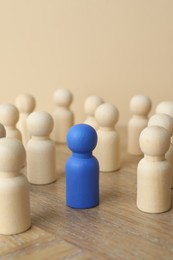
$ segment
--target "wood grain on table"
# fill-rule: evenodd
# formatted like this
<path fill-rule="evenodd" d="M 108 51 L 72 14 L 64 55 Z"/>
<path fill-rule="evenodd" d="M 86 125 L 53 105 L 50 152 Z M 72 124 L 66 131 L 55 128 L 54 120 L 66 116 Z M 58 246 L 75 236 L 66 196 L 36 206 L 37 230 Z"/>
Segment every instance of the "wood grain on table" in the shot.
<path fill-rule="evenodd" d="M 85 210 L 73 209 L 66 206 L 65 201 L 65 163 L 70 153 L 66 145 L 57 145 L 57 163 L 58 179 L 54 184 L 39 186 L 31 184 L 31 198 L 32 228 L 26 232 L 18 235 L 8 236 L 0 235 L 0 259 L 51 259 L 75 259 L 79 260 L 88 259 L 173 259 L 173 209 L 165 213 L 159 214 L 149 214 L 139 211 L 136 207 L 136 170 L 137 164 L 140 158 L 128 155 L 126 150 L 127 132 L 126 127 L 118 127 L 121 138 L 121 168 L 118 172 L 100 173 L 100 205 L 94 208 Z"/>

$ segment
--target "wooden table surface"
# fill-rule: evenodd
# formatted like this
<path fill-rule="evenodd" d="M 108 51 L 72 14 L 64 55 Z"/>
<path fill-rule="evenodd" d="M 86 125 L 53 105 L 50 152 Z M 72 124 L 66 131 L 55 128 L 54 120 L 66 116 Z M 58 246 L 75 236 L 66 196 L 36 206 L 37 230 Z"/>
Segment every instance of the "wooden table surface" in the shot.
<path fill-rule="evenodd" d="M 71 153 L 65 145 L 57 145 L 57 163 L 58 181 L 49 185 L 39 186 L 31 185 L 31 198 L 32 228 L 22 234 L 10 236 L 0 236 L 0 259 L 51 259 L 100 259 L 173 259 L 173 209 L 165 213 L 159 214 L 149 214 L 140 212 L 136 207 L 136 170 L 137 164 L 140 158 L 128 155 L 126 151 L 126 141 L 127 139 L 126 128 L 118 127 L 121 137 L 121 168 L 119 171 L 110 173 L 100 173 L 100 205 L 91 209 L 81 210 L 71 209 L 65 205 L 65 174 L 64 169 L 66 160 Z"/>

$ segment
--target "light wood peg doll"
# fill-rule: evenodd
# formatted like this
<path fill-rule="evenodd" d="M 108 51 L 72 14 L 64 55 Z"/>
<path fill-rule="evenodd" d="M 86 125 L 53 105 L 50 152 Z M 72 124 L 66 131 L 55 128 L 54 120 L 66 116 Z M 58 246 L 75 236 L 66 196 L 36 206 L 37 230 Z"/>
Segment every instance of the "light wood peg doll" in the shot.
<path fill-rule="evenodd" d="M 25 176 L 21 173 L 21 169 L 25 161 L 25 151 L 24 147 L 22 143 L 16 139 L 5 138 L 1 138 L 0 141 L 0 203 L 0 234 L 11 235 L 21 233 L 29 229 L 31 225 L 30 206 L 29 188 L 29 184 Z"/>
<path fill-rule="evenodd" d="M 150 213 L 161 213 L 167 211 L 171 208 L 171 181 L 170 183 L 171 175 L 171 167 L 169 162 L 165 158 L 165 154 L 168 150 L 170 145 L 170 136 L 167 130 L 162 127 L 158 126 L 149 126 L 144 129 L 141 133 L 140 138 L 140 146 L 144 154 L 144 158 L 139 162 L 137 169 L 137 207 L 142 211 Z"/>
<path fill-rule="evenodd" d="M 53 119 L 49 113 L 42 111 L 37 111 L 30 114 L 27 119 L 27 125 L 30 136 L 31 134 L 31 138 L 28 142 L 26 147 L 27 155 L 27 177 L 30 183 L 39 185 L 48 184 L 53 182 L 57 179 L 56 166 L 56 148 L 54 142 L 50 140 L 49 136 L 53 128 Z"/>
<path fill-rule="evenodd" d="M 17 124 L 18 129 L 20 130 L 22 135 L 22 140 L 25 147 L 30 138 L 27 127 L 26 122 L 28 115 L 34 111 L 36 103 L 35 99 L 32 95 L 28 94 L 21 94 L 16 98 L 15 103 L 19 111 L 19 120 Z"/>
<path fill-rule="evenodd" d="M 156 110 L 157 115 L 158 113 L 162 113 L 167 114 L 173 118 L 173 101 L 163 101 L 157 105 Z"/>
<path fill-rule="evenodd" d="M 17 107 L 12 104 L 7 104 L 1 104 L 0 107 L 0 122 L 4 125 L 6 132 L 6 137 L 9 138 L 15 138 L 21 141 L 22 141 L 22 137 L 21 133 L 16 127 L 17 121 L 18 123 L 19 116 L 19 112 L 17 108 Z"/>
<path fill-rule="evenodd" d="M 170 146 L 168 151 L 167 151 L 165 156 L 166 158 L 169 162 L 171 166 L 171 187 L 173 187 L 173 143 L 171 142 L 171 138 L 173 134 L 173 118 L 167 114 L 155 114 L 149 119 L 148 126 L 160 126 L 166 129 L 168 132 L 170 136 Z"/>
<path fill-rule="evenodd" d="M 132 116 L 128 123 L 128 148 L 127 146 L 128 153 L 134 155 L 139 156 L 143 154 L 140 147 L 139 142 L 139 137 L 142 130 L 147 126 L 148 120 L 148 115 L 151 109 L 151 101 L 149 97 L 142 95 L 136 95 L 135 97 L 134 95 L 130 101 L 130 110 L 132 114 Z"/>
<path fill-rule="evenodd" d="M 95 117 L 99 125 L 99 129 L 97 131 L 98 138 L 98 142 L 96 147 L 94 151 L 94 155 L 95 155 L 99 162 L 100 167 L 100 171 L 107 172 L 115 171 L 120 169 L 120 138 L 115 126 L 117 122 L 119 117 L 119 113 L 117 108 L 113 105 L 108 103 L 104 103 L 97 108 L 95 113 Z"/>
<path fill-rule="evenodd" d="M 95 95 L 91 96 L 87 97 L 87 98 L 84 103 L 84 110 L 87 117 L 85 121 L 84 122 L 84 123 L 89 125 L 93 127 L 96 131 L 99 127 L 97 120 L 95 118 L 95 112 L 98 106 L 104 103 L 103 99 L 101 97 L 97 96 L 93 96 Z"/>
<path fill-rule="evenodd" d="M 56 106 L 56 110 L 55 110 L 53 118 L 54 118 L 54 129 L 52 133 L 52 137 L 55 142 L 58 143 L 66 143 L 66 136 L 70 128 L 74 123 L 74 115 L 71 109 L 70 110 L 70 106 L 73 100 L 73 96 L 71 92 L 68 90 L 64 88 L 60 88 L 56 90 L 53 96 L 54 101 Z"/>

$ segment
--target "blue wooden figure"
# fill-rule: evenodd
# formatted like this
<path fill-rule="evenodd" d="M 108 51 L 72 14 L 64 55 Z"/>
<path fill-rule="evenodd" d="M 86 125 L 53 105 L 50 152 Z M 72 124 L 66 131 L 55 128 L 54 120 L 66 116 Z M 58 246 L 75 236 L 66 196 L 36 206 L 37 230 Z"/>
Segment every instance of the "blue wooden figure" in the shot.
<path fill-rule="evenodd" d="M 99 164 L 96 158 L 92 154 L 93 149 L 96 147 L 97 141 L 97 134 L 94 128 L 86 124 L 79 124 L 72 126 L 68 132 L 67 137 L 67 142 L 68 146 L 72 152 L 72 156 L 67 160 L 66 165 L 66 204 L 73 208 L 89 208 L 97 206 L 99 203 Z"/>

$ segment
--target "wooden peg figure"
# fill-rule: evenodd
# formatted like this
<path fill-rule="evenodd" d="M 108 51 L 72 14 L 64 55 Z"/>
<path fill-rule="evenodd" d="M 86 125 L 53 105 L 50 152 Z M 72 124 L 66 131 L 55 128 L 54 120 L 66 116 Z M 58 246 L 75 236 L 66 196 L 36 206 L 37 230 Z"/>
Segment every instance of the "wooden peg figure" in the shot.
<path fill-rule="evenodd" d="M 160 103 L 159 103 L 156 108 L 156 113 L 159 114 L 157 113 L 162 113 L 167 114 L 173 118 L 173 101 L 164 101 Z"/>
<path fill-rule="evenodd" d="M 170 138 L 173 134 L 173 118 L 166 114 L 161 113 L 159 114 L 155 114 L 152 116 L 150 118 L 148 122 L 148 126 L 159 126 L 165 128 L 168 132 L 170 136 Z"/>
<path fill-rule="evenodd" d="M 87 98 L 84 103 L 84 109 L 85 113 L 87 116 L 86 121 L 85 119 L 84 123 L 89 125 L 93 127 L 96 131 L 99 127 L 99 126 L 95 118 L 95 112 L 98 106 L 104 103 L 103 99 L 101 97 L 95 96 L 91 96 L 87 97 Z"/>
<path fill-rule="evenodd" d="M 151 101 L 149 97 L 142 95 L 135 95 L 137 96 L 133 96 L 130 102 L 130 110 L 132 114 L 132 118 L 129 120 L 128 127 L 128 142 L 127 147 L 128 153 L 134 155 L 139 156 L 143 154 L 140 148 L 139 141 L 139 137 L 142 130 L 147 126 L 148 122 L 148 115 L 151 109 Z"/>
<path fill-rule="evenodd" d="M 24 232 L 25 231 L 30 228 L 31 224 L 30 207 L 29 188 L 29 184 L 25 176 L 21 173 L 21 169 L 25 161 L 25 150 L 21 142 L 16 139 L 2 138 L 0 140 L 0 193 L 0 234 L 8 235 L 12 235 Z"/>
<path fill-rule="evenodd" d="M 53 97 L 56 105 L 56 109 L 54 113 L 54 123 L 53 140 L 57 143 L 66 143 L 66 136 L 70 128 L 74 123 L 74 115 L 71 109 L 70 108 L 73 98 L 72 93 L 68 90 L 64 88 L 60 88 L 56 90 Z"/>
<path fill-rule="evenodd" d="M 171 187 L 173 187 L 173 145 L 171 141 L 171 138 L 173 134 L 173 118 L 171 117 L 167 114 L 155 114 L 150 118 L 148 122 L 148 126 L 157 125 L 155 126 L 160 126 L 166 129 L 170 135 L 170 145 L 169 149 L 166 154 L 165 156 L 168 161 L 170 162 L 171 168 Z"/>
<path fill-rule="evenodd" d="M 0 138 L 6 137 L 6 131 L 4 126 L 0 123 Z"/>
<path fill-rule="evenodd" d="M 97 131 L 98 139 L 98 143 L 96 148 L 94 151 L 94 153 L 99 162 L 100 167 L 100 171 L 107 172 L 115 171 L 120 169 L 120 138 L 118 133 L 115 128 L 115 124 L 117 123 L 119 117 L 119 113 L 117 108 L 114 105 L 106 103 L 101 105 L 97 108 L 95 113 L 95 117 L 99 125 L 99 129 Z"/>
<path fill-rule="evenodd" d="M 49 113 L 42 111 L 36 111 L 38 112 L 33 112 L 28 116 L 27 121 L 27 125 L 30 136 L 31 134 L 31 138 L 28 142 L 26 147 L 27 155 L 27 177 L 29 182 L 33 184 L 39 184 L 37 185 L 48 184 L 53 182 L 57 179 L 56 168 L 56 163 L 55 158 L 56 154 L 56 150 L 54 142 L 50 140 L 49 136 L 53 128 L 53 119 Z"/>
<path fill-rule="evenodd" d="M 33 112 L 34 109 L 36 104 L 35 99 L 32 95 L 28 94 L 21 94 L 16 98 L 15 103 L 19 111 L 19 120 L 17 124 L 17 128 L 21 131 L 22 136 L 22 140 L 25 147 L 27 145 L 25 144 L 29 141 L 30 137 L 27 129 L 26 122 L 28 115 Z"/>
<path fill-rule="evenodd" d="M 72 152 L 72 156 L 67 160 L 66 165 L 66 204 L 73 208 L 89 208 L 97 206 L 99 203 L 99 165 L 97 160 L 92 154 L 92 152 L 95 147 L 97 143 L 97 135 L 95 130 L 90 126 L 86 124 L 78 124 L 71 127 L 67 135 L 67 142 L 68 146 Z"/>
<path fill-rule="evenodd" d="M 6 132 L 6 137 L 9 138 L 15 138 L 21 141 L 22 141 L 22 137 L 21 133 L 16 127 L 17 121 L 18 123 L 19 116 L 19 112 L 17 108 L 17 107 L 12 104 L 1 104 L 0 107 L 0 122 L 4 125 Z"/>
<path fill-rule="evenodd" d="M 150 213 L 161 213 L 167 211 L 171 208 L 171 184 L 170 186 L 171 170 L 170 164 L 165 158 L 165 154 L 169 148 L 170 144 L 170 136 L 167 130 L 162 127 L 158 126 L 149 126 L 142 131 L 140 135 L 140 147 L 144 154 L 144 158 L 139 162 L 137 169 L 137 207 L 142 211 Z"/>

